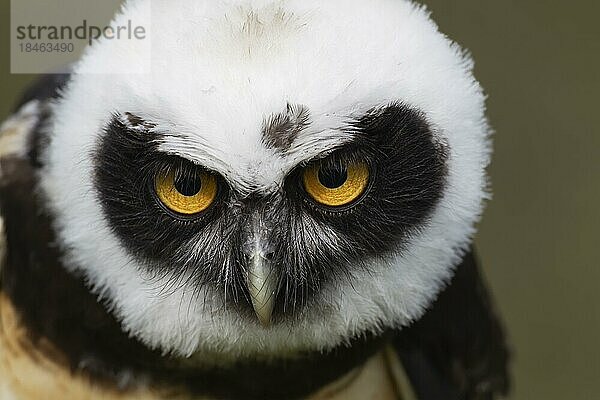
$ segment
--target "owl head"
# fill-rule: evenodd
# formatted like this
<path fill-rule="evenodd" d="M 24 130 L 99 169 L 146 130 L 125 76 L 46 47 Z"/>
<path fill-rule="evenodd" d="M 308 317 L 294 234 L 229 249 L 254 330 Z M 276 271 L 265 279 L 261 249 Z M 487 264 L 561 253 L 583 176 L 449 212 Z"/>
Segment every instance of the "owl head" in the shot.
<path fill-rule="evenodd" d="M 346 1 L 288 0 L 157 0 L 128 1 L 112 23 L 125 26 L 129 20 L 148 29 L 146 40 L 102 40 L 89 47 L 60 98 L 54 103 L 40 185 L 51 210 L 67 268 L 82 276 L 120 322 L 123 329 L 153 348 L 183 356 L 215 353 L 231 359 L 248 356 L 267 357 L 310 350 L 325 351 L 362 335 L 402 328 L 421 316 L 450 277 L 472 237 L 486 194 L 485 170 L 490 153 L 482 90 L 472 75 L 472 60 L 439 31 L 424 8 L 403 0 Z"/>

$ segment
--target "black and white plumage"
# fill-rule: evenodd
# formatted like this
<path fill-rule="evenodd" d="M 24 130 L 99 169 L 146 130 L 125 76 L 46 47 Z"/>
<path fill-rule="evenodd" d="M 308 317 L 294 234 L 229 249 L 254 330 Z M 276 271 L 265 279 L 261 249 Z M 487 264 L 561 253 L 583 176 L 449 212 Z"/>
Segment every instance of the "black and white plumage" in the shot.
<path fill-rule="evenodd" d="M 485 171 L 490 153 L 483 93 L 471 73 L 472 63 L 463 51 L 439 33 L 425 10 L 405 1 L 219 1 L 152 1 L 129 1 L 114 22 L 132 19 L 152 29 L 149 42 L 105 41 L 92 46 L 70 76 L 54 79 L 27 97 L 19 114 L 28 123 L 26 141 L 3 152 L 1 201 L 7 240 L 7 259 L 1 285 L 34 333 L 50 338 L 76 365 L 108 380 L 122 380 L 126 370 L 135 382 L 145 379 L 188 386 L 193 391 L 221 396 L 303 397 L 360 365 L 386 343 L 394 343 L 419 399 L 488 398 L 507 389 L 505 341 L 468 248 L 487 193 Z M 324 205 L 312 198 L 304 180 L 311 167 L 338 174 L 353 164 L 367 165 L 368 183 L 358 198 L 343 206 Z M 206 210 L 189 215 L 169 209 L 157 194 L 156 181 L 167 170 L 193 186 L 198 177 L 214 176 L 215 194 Z M 141 74 L 92 74 L 88 71 L 117 71 L 118 64 L 139 65 Z"/>

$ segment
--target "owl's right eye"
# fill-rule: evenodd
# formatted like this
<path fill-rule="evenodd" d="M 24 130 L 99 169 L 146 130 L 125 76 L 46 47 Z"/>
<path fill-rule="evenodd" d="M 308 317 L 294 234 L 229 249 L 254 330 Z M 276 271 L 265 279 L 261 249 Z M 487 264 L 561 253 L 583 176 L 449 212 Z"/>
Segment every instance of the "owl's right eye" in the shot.
<path fill-rule="evenodd" d="M 215 175 L 204 171 L 178 171 L 171 169 L 159 172 L 156 177 L 154 188 L 157 196 L 161 203 L 171 211 L 187 216 L 192 216 L 200 213 L 208 209 L 214 202 L 217 196 L 218 187 Z"/>
<path fill-rule="evenodd" d="M 365 192 L 369 184 L 370 174 L 369 166 L 364 162 L 351 162 L 349 163 L 338 163 L 331 165 L 315 164 L 305 169 L 303 173 L 303 181 L 304 189 L 313 200 L 319 204 L 331 207 L 338 207 L 350 205 L 360 199 Z"/>

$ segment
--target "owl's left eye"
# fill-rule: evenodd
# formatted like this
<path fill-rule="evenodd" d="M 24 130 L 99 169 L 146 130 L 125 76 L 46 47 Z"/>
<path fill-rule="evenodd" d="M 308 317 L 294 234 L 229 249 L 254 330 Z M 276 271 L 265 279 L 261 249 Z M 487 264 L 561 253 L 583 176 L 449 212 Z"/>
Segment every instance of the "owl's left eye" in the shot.
<path fill-rule="evenodd" d="M 304 189 L 313 200 L 322 205 L 333 207 L 340 207 L 349 205 L 358 200 L 366 190 L 368 186 L 370 173 L 368 165 L 364 162 L 355 162 L 345 163 L 340 162 L 329 165 L 325 164 L 316 164 L 305 169 L 303 173 L 303 179 Z"/>
<path fill-rule="evenodd" d="M 161 203 L 170 210 L 176 213 L 188 216 L 198 214 L 208 209 L 215 200 L 217 196 L 217 180 L 215 176 L 207 172 L 177 171 L 171 169 L 159 172 L 155 179 L 155 188 L 156 194 Z"/>

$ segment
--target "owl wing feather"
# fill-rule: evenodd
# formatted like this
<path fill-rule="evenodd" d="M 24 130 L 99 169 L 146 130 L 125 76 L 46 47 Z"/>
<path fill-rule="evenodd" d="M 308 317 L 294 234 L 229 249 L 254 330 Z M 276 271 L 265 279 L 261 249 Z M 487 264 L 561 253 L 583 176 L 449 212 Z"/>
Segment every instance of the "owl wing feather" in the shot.
<path fill-rule="evenodd" d="M 409 328 L 398 333 L 394 340 L 395 347 L 398 352 L 416 393 L 418 398 L 422 400 L 444 399 L 449 400 L 485 400 L 506 396 L 510 385 L 508 371 L 509 351 L 504 331 L 478 267 L 475 256 L 471 250 L 464 258 L 450 284 L 439 296 L 426 314 Z"/>

